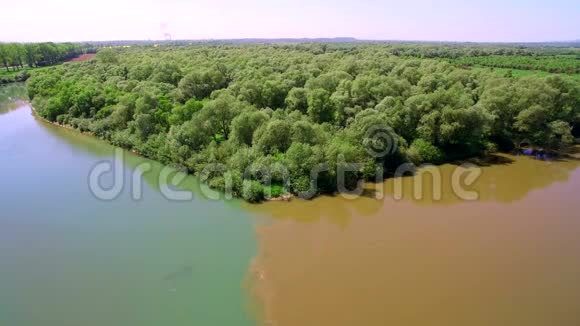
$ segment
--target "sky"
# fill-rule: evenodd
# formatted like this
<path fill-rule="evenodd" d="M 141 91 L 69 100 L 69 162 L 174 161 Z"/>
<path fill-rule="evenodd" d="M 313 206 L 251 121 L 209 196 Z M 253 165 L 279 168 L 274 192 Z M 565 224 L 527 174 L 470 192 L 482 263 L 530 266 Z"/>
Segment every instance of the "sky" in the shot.
<path fill-rule="evenodd" d="M 563 41 L 580 39 L 580 0 L 381 0 L 197 0 L 193 1 L 177 0 L 143 0 L 139 1 L 121 0 L 77 1 L 67 0 L 21 0 L 5 2 L 1 7 L 3 13 L 0 20 L 0 42 L 131 40 L 164 40 L 169 33 L 173 39 L 299 38 L 344 37 L 372 40 L 402 40 L 504 42 Z"/>

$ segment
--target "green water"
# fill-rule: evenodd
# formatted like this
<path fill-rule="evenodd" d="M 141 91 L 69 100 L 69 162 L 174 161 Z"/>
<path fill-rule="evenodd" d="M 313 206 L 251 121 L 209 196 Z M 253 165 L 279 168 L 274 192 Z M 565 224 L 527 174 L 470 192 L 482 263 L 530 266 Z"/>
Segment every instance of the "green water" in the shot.
<path fill-rule="evenodd" d="M 56 325 L 250 325 L 254 323 L 244 282 L 250 262 L 256 251 L 254 220 L 239 207 L 237 202 L 211 201 L 195 196 L 194 201 L 178 202 L 167 200 L 159 190 L 154 173 L 162 168 L 159 164 L 127 153 L 123 168 L 127 179 L 138 165 L 145 162 L 152 163 L 153 173 L 146 175 L 141 200 L 133 200 L 131 187 L 125 187 L 119 197 L 112 201 L 101 201 L 93 196 L 88 185 L 88 177 L 92 167 L 104 160 L 113 161 L 114 148 L 96 139 L 44 123 L 33 116 L 29 105 L 13 101 L 24 96 L 22 84 L 0 89 L 0 255 L 0 326 Z M 182 185 L 195 188 L 195 180 L 189 179 Z"/>

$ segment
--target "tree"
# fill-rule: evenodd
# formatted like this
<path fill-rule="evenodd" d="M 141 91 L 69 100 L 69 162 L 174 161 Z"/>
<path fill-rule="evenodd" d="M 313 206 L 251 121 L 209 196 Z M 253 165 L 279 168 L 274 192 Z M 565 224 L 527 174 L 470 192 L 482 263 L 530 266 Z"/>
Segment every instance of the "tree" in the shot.
<path fill-rule="evenodd" d="M 429 142 L 425 140 L 421 139 L 416 139 L 411 145 L 407 152 L 408 157 L 413 163 L 418 164 L 428 163 L 429 164 L 438 164 L 444 161 L 445 155 L 441 150 Z"/>
<path fill-rule="evenodd" d="M 155 132 L 155 125 L 153 117 L 149 114 L 137 114 L 135 118 L 134 124 L 136 133 L 142 141 L 146 140 L 149 136 Z"/>
<path fill-rule="evenodd" d="M 136 100 L 135 105 L 135 112 L 138 114 L 152 114 L 155 110 L 157 106 L 157 100 L 155 96 L 152 94 L 147 92 L 143 94 Z"/>
<path fill-rule="evenodd" d="M 248 180 L 244 180 L 243 183 L 242 197 L 247 201 L 253 203 L 261 202 L 264 198 L 264 188 L 260 182 Z"/>
<path fill-rule="evenodd" d="M 256 130 L 269 119 L 268 115 L 261 111 L 252 111 L 244 111 L 232 121 L 232 139 L 240 144 L 244 144 L 248 146 L 251 146 L 253 142 L 253 137 Z"/>
<path fill-rule="evenodd" d="M 114 49 L 110 48 L 105 48 L 98 51 L 96 57 L 101 63 L 106 64 L 118 64 L 119 62 L 119 58 L 118 54 Z"/>
<path fill-rule="evenodd" d="M 178 125 L 182 124 L 187 121 L 192 119 L 193 115 L 198 112 L 203 108 L 203 103 L 194 99 L 189 99 L 185 104 L 181 105 L 177 105 L 172 109 L 171 114 L 168 119 L 169 125 Z"/>
<path fill-rule="evenodd" d="M 14 55 L 14 48 L 9 44 L 0 44 L 0 61 L 3 65 L 7 72 L 8 71 L 9 71 L 10 64 L 12 63 Z"/>
<path fill-rule="evenodd" d="M 211 142 L 211 137 L 209 133 L 209 127 L 207 122 L 200 115 L 196 115 L 193 119 L 182 124 L 183 125 L 172 126 L 168 133 L 168 140 L 176 140 L 177 147 L 186 146 L 193 152 L 201 150 Z"/>
<path fill-rule="evenodd" d="M 307 144 L 294 142 L 289 148 L 285 156 L 285 162 L 290 174 L 291 180 L 291 186 L 295 192 L 301 192 L 309 190 L 310 186 L 310 176 L 312 171 L 320 164 L 324 162 L 324 156 L 323 152 L 319 146 L 312 146 Z"/>
<path fill-rule="evenodd" d="M 24 68 L 24 64 L 26 60 L 27 54 L 27 52 L 25 46 L 21 44 L 15 44 L 14 47 L 14 63 L 21 68 Z"/>
<path fill-rule="evenodd" d="M 221 89 L 226 87 L 228 82 L 226 69 L 220 66 L 216 66 L 204 71 L 193 71 L 185 75 L 178 83 L 179 98 L 182 102 L 192 98 L 200 100 L 209 97 L 213 91 Z"/>
<path fill-rule="evenodd" d="M 254 135 L 254 145 L 265 153 L 273 154 L 276 153 L 283 153 L 291 146 L 291 125 L 288 121 L 280 120 L 272 120 L 258 129 Z"/>
<path fill-rule="evenodd" d="M 177 86 L 179 82 L 183 76 L 180 67 L 176 63 L 170 62 L 162 61 L 155 66 L 153 70 L 152 79 L 157 82 L 170 84 L 176 86 Z"/>
<path fill-rule="evenodd" d="M 572 134 L 572 128 L 568 122 L 558 120 L 556 121 L 550 122 L 548 126 L 549 130 L 548 134 L 543 144 L 549 149 L 559 150 L 564 149 L 570 146 L 574 143 L 574 138 Z"/>
<path fill-rule="evenodd" d="M 27 44 L 25 45 L 26 55 L 26 61 L 29 67 L 32 68 L 36 66 L 39 59 L 39 54 L 38 45 L 36 44 Z"/>
<path fill-rule="evenodd" d="M 243 104 L 238 101 L 229 93 L 224 92 L 219 94 L 216 98 L 208 102 L 202 110 L 202 114 L 210 123 L 214 138 L 221 134 L 226 140 L 229 139 L 232 120 L 243 110 Z"/>
<path fill-rule="evenodd" d="M 333 120 L 333 108 L 330 102 L 330 96 L 329 92 L 323 89 L 320 88 L 309 91 L 308 96 L 308 114 L 313 121 L 317 123 L 329 122 Z"/>
<path fill-rule="evenodd" d="M 343 71 L 334 71 L 321 75 L 315 78 L 308 80 L 306 84 L 306 88 L 310 90 L 321 89 L 325 90 L 329 93 L 333 93 L 337 88 L 341 81 L 346 80 L 352 80 L 352 76 L 347 73 Z"/>
<path fill-rule="evenodd" d="M 265 81 L 262 88 L 262 98 L 264 102 L 262 106 L 269 107 L 275 109 L 284 107 L 286 97 L 288 93 L 288 86 L 279 79 Z"/>
<path fill-rule="evenodd" d="M 308 105 L 307 91 L 303 88 L 292 88 L 289 92 L 285 100 L 286 105 L 287 109 L 299 111 L 303 113 L 307 113 Z"/>
<path fill-rule="evenodd" d="M 324 132 L 320 126 L 307 121 L 301 120 L 296 122 L 292 125 L 291 138 L 293 143 L 300 143 L 313 145 L 325 143 L 325 138 Z"/>

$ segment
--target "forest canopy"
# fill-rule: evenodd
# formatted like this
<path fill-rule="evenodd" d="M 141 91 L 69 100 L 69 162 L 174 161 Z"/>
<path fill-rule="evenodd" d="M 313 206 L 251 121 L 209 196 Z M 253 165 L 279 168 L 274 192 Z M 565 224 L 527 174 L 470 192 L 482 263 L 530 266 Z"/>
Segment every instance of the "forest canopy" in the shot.
<path fill-rule="evenodd" d="M 38 113 L 50 121 L 68 125 L 167 164 L 178 166 L 198 175 L 213 188 L 224 190 L 229 179 L 235 195 L 250 201 L 261 201 L 265 195 L 278 195 L 285 191 L 297 194 L 306 192 L 312 184 L 311 170 L 322 163 L 329 168 L 317 176 L 318 192 L 334 193 L 337 189 L 336 172 L 347 163 L 361 163 L 346 177 L 349 187 L 361 179 L 374 180 L 378 168 L 389 176 L 400 163 L 441 163 L 498 150 L 510 150 L 523 143 L 553 151 L 562 150 L 573 144 L 580 120 L 580 82 L 560 76 L 510 78 L 479 69 L 466 69 L 447 61 L 406 56 L 383 44 L 355 44 L 331 46 L 314 43 L 304 44 L 152 46 L 137 46 L 100 49 L 95 59 L 80 63 L 68 63 L 35 73 L 27 82 L 29 94 Z M 205 166 L 218 163 L 227 168 L 227 173 L 207 173 Z"/>

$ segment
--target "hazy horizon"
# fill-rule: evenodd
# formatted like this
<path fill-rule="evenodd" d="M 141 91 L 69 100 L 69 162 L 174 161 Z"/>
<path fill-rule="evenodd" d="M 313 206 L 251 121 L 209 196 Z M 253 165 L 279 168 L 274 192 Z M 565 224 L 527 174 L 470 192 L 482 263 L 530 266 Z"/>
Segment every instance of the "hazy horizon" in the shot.
<path fill-rule="evenodd" d="M 56 43 L 88 43 L 127 42 L 185 42 L 189 41 L 193 42 L 236 41 L 272 41 L 287 40 L 292 41 L 342 40 L 347 40 L 351 39 L 357 42 L 367 42 L 420 43 L 442 43 L 446 44 L 451 43 L 467 44 L 471 43 L 476 44 L 537 44 L 580 43 L 580 39 L 562 40 L 526 41 L 474 41 L 436 40 L 404 39 L 363 39 L 345 36 L 331 37 L 251 37 L 229 38 L 215 38 L 193 39 L 188 38 L 178 39 L 173 38 L 169 39 L 115 39 L 89 40 L 50 40 L 28 41 L 6 41 L 0 40 L 0 43 L 22 43 L 20 44 L 49 42 Z"/>
<path fill-rule="evenodd" d="M 440 2 L 428 0 L 414 0 L 403 3 L 393 1 L 361 0 L 356 2 L 343 0 L 281 1 L 252 0 L 241 3 L 234 0 L 204 0 L 193 2 L 178 0 L 149 0 L 137 2 L 126 0 L 104 0 L 87 8 L 62 0 L 56 0 L 49 3 L 41 0 L 32 0 L 25 2 L 12 2 L 2 6 L 6 13 L 25 13 L 21 15 L 5 15 L 0 22 L 0 42 L 34 42 L 43 41 L 66 42 L 132 40 L 161 40 L 169 38 L 176 40 L 288 39 L 345 37 L 373 41 L 478 42 L 526 43 L 531 42 L 566 42 L 580 39 L 580 3 L 569 0 L 536 0 L 526 1 L 518 0 L 508 3 L 498 0 L 465 3 L 459 0 Z"/>

